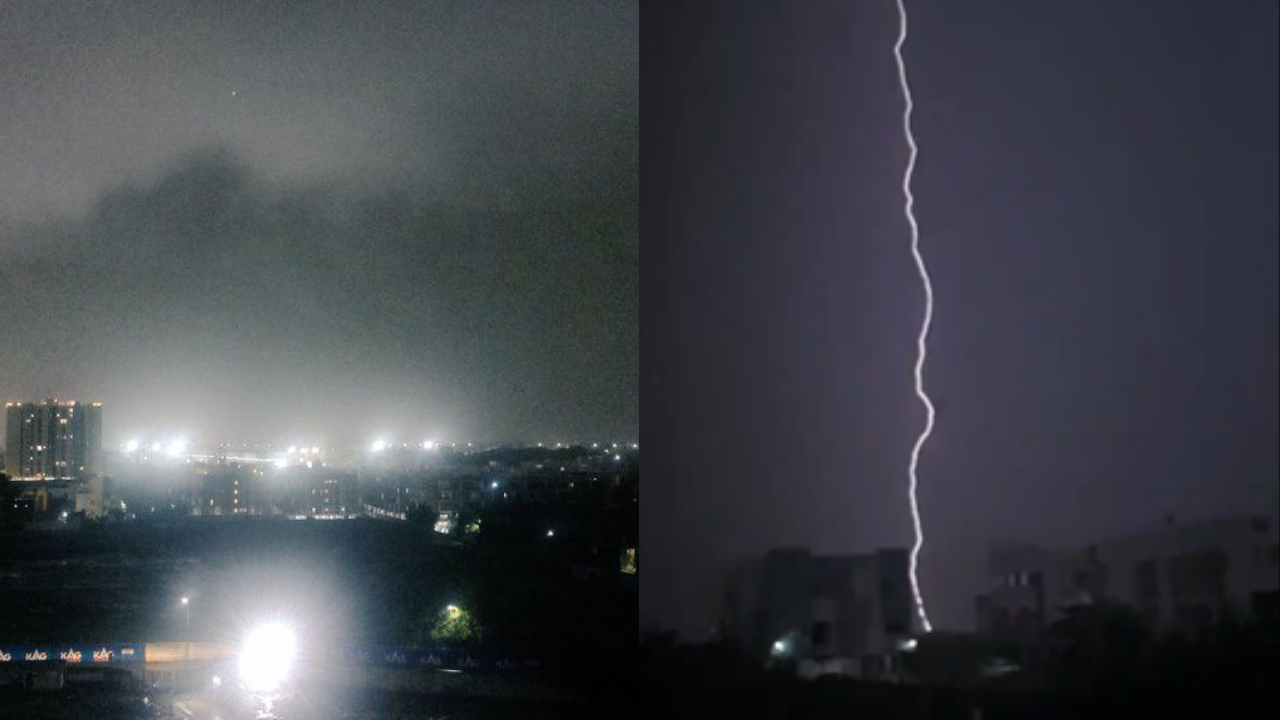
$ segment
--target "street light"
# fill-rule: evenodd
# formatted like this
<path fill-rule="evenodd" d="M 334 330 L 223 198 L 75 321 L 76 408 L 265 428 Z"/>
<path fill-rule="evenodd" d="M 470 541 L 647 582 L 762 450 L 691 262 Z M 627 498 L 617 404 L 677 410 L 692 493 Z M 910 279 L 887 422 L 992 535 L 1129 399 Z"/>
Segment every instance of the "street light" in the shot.
<path fill-rule="evenodd" d="M 188 596 L 183 596 L 180 601 L 185 611 L 186 629 L 190 629 L 190 600 Z"/>
<path fill-rule="evenodd" d="M 260 626 L 251 631 L 241 647 L 239 658 L 239 673 L 246 688 L 252 692 L 261 693 L 272 693 L 284 682 L 294 662 L 296 651 L 296 637 L 291 627 L 279 622 L 272 622 Z"/>

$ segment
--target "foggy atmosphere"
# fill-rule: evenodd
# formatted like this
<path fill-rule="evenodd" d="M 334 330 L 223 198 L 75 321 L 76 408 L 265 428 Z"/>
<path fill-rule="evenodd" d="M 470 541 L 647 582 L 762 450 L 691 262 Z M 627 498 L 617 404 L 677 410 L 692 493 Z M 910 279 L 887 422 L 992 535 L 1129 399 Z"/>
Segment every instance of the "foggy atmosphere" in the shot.
<path fill-rule="evenodd" d="M 917 718 L 1271 717 L 1274 713 L 1280 613 L 1278 392 L 1280 319 L 1277 113 L 1279 6 L 1276 2 L 836 0 L 798 3 L 670 2 L 644 6 L 642 31 L 645 414 L 649 471 L 642 528 L 648 573 L 641 601 L 641 697 L 654 718 L 705 705 L 723 716 Z"/>
<path fill-rule="evenodd" d="M 157 718 L 622 717 L 634 712 L 635 619 L 638 613 L 639 335 L 639 27 L 635 2 L 119 2 L 0 3 L 0 398 L 6 404 L 0 446 L 0 716 Z"/>

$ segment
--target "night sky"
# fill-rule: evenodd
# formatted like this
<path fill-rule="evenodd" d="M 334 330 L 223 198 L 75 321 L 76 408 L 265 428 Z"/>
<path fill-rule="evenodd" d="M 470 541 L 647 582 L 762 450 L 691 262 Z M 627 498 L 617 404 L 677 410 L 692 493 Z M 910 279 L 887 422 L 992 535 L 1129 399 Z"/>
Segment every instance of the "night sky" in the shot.
<path fill-rule="evenodd" d="M 635 2 L 436 2 L 201 3 L 163 2 L 14 2 L 0 5 L 0 396 L 7 400 L 59 398 L 103 401 L 105 440 L 183 436 L 193 441 L 365 442 L 368 438 L 549 441 L 637 439 L 639 409 L 638 8 Z"/>
<path fill-rule="evenodd" d="M 1167 512 L 1191 518 L 1262 509 L 1276 498 L 1278 463 L 1278 221 L 1277 3 L 1083 0 L 1068 2 L 909 0 L 913 32 L 906 49 L 917 105 L 917 211 L 938 300 L 927 383 L 940 409 L 936 434 L 923 459 L 921 499 L 928 534 L 921 576 L 935 626 L 971 628 L 984 544 L 994 538 L 1017 537 L 1047 543 L 1079 542 L 1156 526 Z M 642 388 L 648 455 L 642 528 L 646 565 L 641 621 L 703 639 L 714 620 L 720 578 L 728 565 L 781 545 L 808 545 L 821 552 L 848 553 L 911 543 L 905 465 L 924 413 L 912 394 L 912 366 L 923 301 L 901 208 L 900 179 L 907 156 L 892 46 L 898 31 L 894 2 L 686 2 L 646 6 L 642 19 L 645 260 Z"/>

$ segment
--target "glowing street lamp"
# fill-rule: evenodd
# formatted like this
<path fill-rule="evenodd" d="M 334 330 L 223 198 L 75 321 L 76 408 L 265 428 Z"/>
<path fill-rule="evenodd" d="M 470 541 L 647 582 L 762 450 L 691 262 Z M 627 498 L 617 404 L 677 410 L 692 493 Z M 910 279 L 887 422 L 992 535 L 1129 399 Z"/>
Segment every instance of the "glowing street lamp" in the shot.
<path fill-rule="evenodd" d="M 185 612 L 185 623 L 187 628 L 190 629 L 190 600 L 188 596 L 183 596 L 180 601 L 180 603 Z"/>
<path fill-rule="evenodd" d="M 289 626 L 279 622 L 272 622 L 257 627 L 249 633 L 241 647 L 238 661 L 240 677 L 246 689 L 252 692 L 266 694 L 275 692 L 287 678 L 296 657 L 296 635 Z"/>

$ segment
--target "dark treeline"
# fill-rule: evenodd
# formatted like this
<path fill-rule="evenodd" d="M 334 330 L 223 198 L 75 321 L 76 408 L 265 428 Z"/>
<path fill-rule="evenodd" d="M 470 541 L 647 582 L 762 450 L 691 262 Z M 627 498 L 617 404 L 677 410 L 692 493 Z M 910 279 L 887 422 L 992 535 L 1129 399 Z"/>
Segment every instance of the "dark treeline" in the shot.
<path fill-rule="evenodd" d="M 1020 672 L 1000 679 L 961 684 L 924 683 L 878 684 L 831 678 L 809 681 L 797 679 L 792 668 L 766 668 L 731 643 L 681 645 L 673 635 L 651 633 L 641 640 L 641 692 L 643 712 L 648 717 L 667 717 L 696 710 L 719 716 L 906 719 L 945 718 L 995 720 L 1063 720 L 1146 717 L 1248 718 L 1276 716 L 1280 701 L 1275 683 L 1280 674 L 1280 629 L 1273 623 L 1223 623 L 1196 634 L 1156 638 L 1147 633 L 1136 616 L 1121 609 L 1091 608 L 1074 612 L 1045 632 L 1036 656 Z"/>

